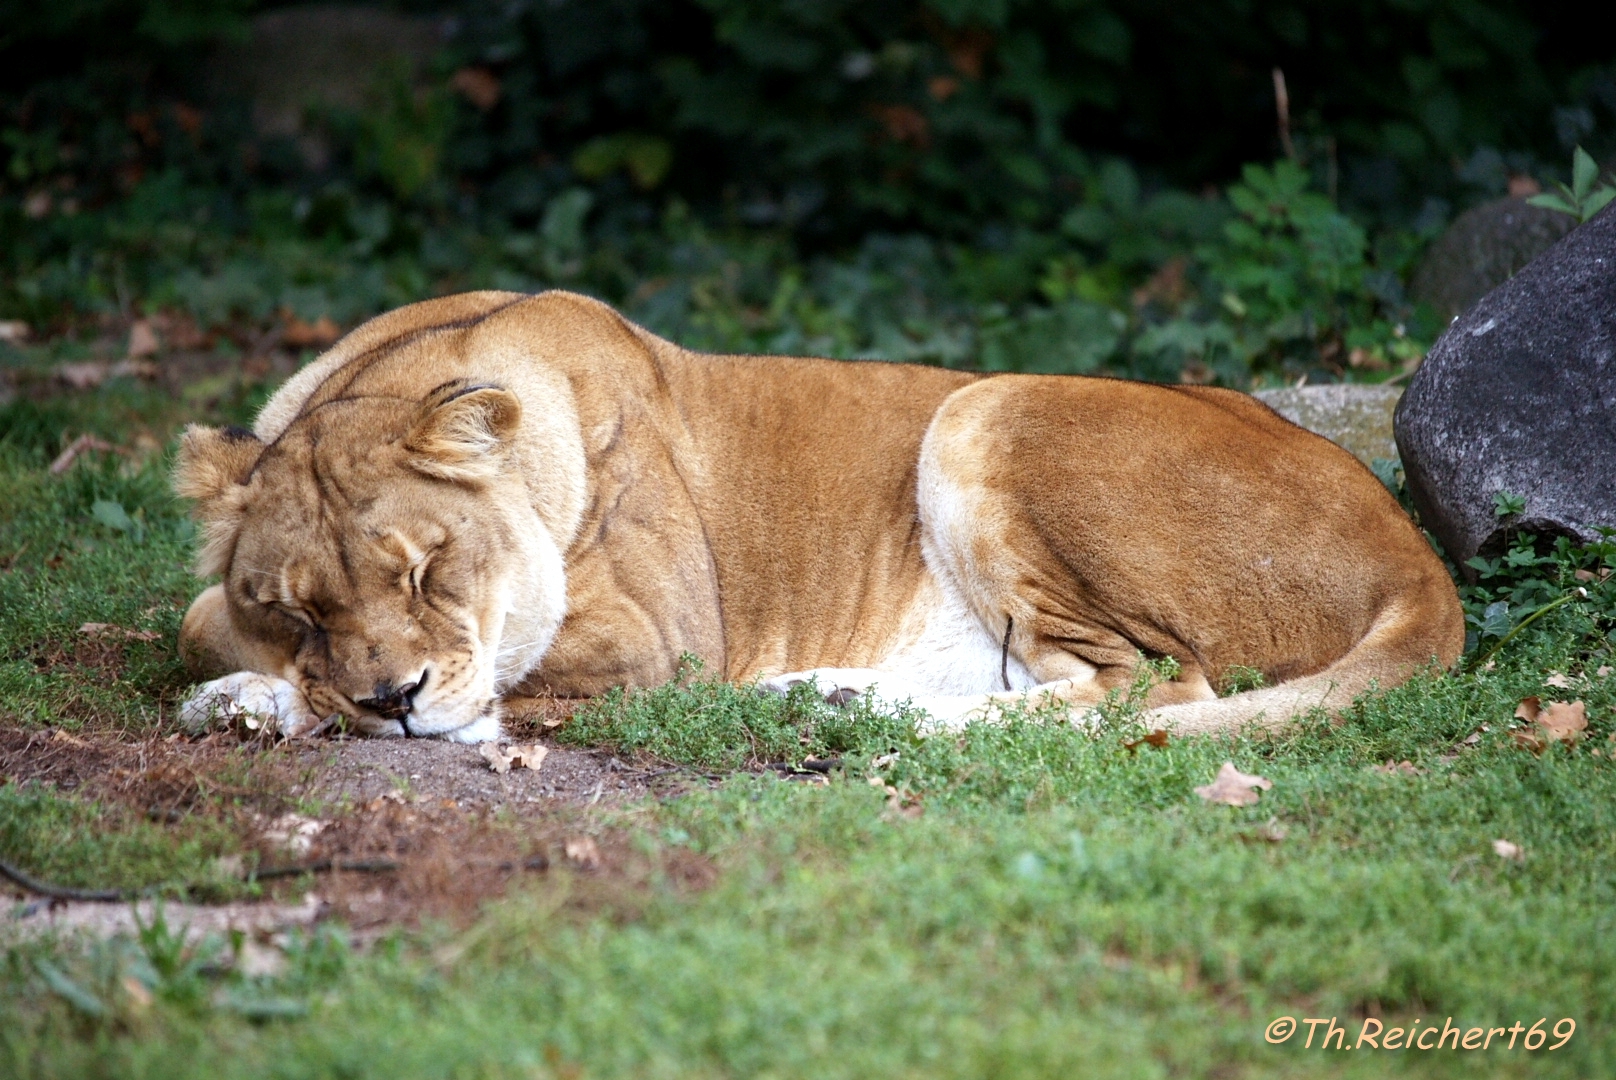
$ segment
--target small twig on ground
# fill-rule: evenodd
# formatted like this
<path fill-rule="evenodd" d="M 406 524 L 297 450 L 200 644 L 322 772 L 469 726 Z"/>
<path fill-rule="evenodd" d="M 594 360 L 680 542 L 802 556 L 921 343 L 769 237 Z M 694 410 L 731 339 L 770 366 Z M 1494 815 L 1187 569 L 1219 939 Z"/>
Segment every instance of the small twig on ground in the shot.
<path fill-rule="evenodd" d="M 381 859 L 371 860 L 337 860 L 323 859 L 308 863 L 266 868 L 245 874 L 244 880 L 262 880 L 336 871 L 365 873 L 374 872 L 390 872 L 399 869 L 399 864 L 392 860 Z"/>
<path fill-rule="evenodd" d="M 1282 69 L 1275 67 L 1272 72 L 1279 138 L 1286 157 L 1294 163 L 1297 159 L 1297 155 L 1291 138 L 1289 100 L 1286 80 Z"/>
<path fill-rule="evenodd" d="M 672 774 L 683 774 L 710 781 L 720 781 L 726 778 L 724 774 L 704 772 L 687 765 L 677 765 L 640 774 L 637 778 L 642 781 L 648 782 Z"/>
<path fill-rule="evenodd" d="M 118 902 L 134 898 L 139 894 L 133 890 L 91 890 L 50 884 L 35 878 L 8 862 L 0 861 L 0 875 L 28 891 L 53 899 L 99 902 Z"/>
<path fill-rule="evenodd" d="M 116 446 L 90 434 L 83 434 L 74 440 L 51 464 L 48 469 L 50 474 L 59 475 L 67 471 L 82 454 L 92 451 L 116 453 L 125 456 L 132 456 L 132 452 L 128 449 Z"/>

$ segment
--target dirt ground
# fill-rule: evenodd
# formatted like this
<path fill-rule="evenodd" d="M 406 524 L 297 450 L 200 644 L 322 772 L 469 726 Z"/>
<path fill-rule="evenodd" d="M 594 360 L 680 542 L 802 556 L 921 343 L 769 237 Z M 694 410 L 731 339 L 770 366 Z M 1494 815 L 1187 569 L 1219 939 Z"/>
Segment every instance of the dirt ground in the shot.
<path fill-rule="evenodd" d="M 312 871 L 262 882 L 259 900 L 208 905 L 206 888 L 170 902 L 170 923 L 191 925 L 193 936 L 233 928 L 272 952 L 286 929 L 333 918 L 344 922 L 362 945 L 390 927 L 434 920 L 466 925 L 484 903 L 524 881 L 566 881 L 564 909 L 633 908 L 653 882 L 679 889 L 704 887 L 716 873 L 704 857 L 682 850 L 653 857 L 636 850 L 608 820 L 609 812 L 637 799 L 674 796 L 705 778 L 556 745 L 552 728 L 571 713 L 574 703 L 530 702 L 512 712 L 513 742 L 547 748 L 538 770 L 518 766 L 497 774 L 481 748 L 431 740 L 328 738 L 274 744 L 241 739 L 237 732 L 217 732 L 201 738 L 0 727 L 0 782 L 36 782 L 110 803 L 121 813 L 172 824 L 198 814 L 223 819 L 244 842 L 241 875 L 253 868 L 316 867 Z M 0 907 L 0 936 L 39 931 L 128 932 L 134 925 L 131 905 L 43 898 L 5 882 L 0 885 L 16 903 Z M 251 963 L 273 963 L 273 955 L 255 955 Z"/>

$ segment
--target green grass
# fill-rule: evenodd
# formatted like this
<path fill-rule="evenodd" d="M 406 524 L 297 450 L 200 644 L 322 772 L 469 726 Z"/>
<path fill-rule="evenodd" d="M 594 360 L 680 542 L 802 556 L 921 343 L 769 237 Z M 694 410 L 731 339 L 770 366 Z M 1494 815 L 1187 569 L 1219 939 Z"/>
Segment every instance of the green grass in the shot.
<path fill-rule="evenodd" d="M 354 952 L 336 929 L 293 940 L 285 973 L 248 979 L 218 962 L 231 942 L 184 950 L 168 927 L 103 945 L 45 940 L 0 944 L 0 1075 L 24 1077 L 733 1077 L 1593 1076 L 1616 1058 L 1616 821 L 1616 678 L 1580 677 L 1610 659 L 1607 585 L 1549 613 L 1506 644 L 1489 670 L 1423 678 L 1365 701 L 1337 728 L 1316 723 L 1279 737 L 1184 740 L 1127 749 L 1140 730 L 1125 702 L 1091 732 L 1036 713 L 950 737 L 918 739 L 911 719 L 705 682 L 697 670 L 670 687 L 601 699 L 562 732 L 566 740 L 707 772 L 744 771 L 673 799 L 600 812 L 598 822 L 653 856 L 688 850 L 718 869 L 708 890 L 655 879 L 630 902 L 594 912 L 568 903 L 585 884 L 562 869 L 526 881 L 464 931 L 428 925 Z M 186 410 L 129 386 L 78 399 L 13 402 L 0 416 L 0 658 L 0 726 L 161 733 L 186 680 L 172 653 L 179 615 L 198 583 L 185 570 L 191 531 L 165 487 L 164 462 L 85 461 L 62 477 L 45 472 L 65 430 L 121 439 L 143 426 L 166 438 Z M 0 856 L 77 885 L 140 885 L 201 879 L 239 840 L 200 809 L 164 825 L 66 792 L 0 785 Z M 1574 1017 L 1578 1032 L 1560 1051 L 1339 1052 L 1265 1043 L 1264 1026 L 1277 1016 L 1337 1017 L 1355 1038 L 1364 1010 L 1387 1020 L 1490 1027 Z M 1531 693 L 1586 702 L 1589 738 L 1536 756 L 1514 744 L 1507 729 L 1516 704 Z M 1557 594 L 1566 560 L 1466 592 L 1474 614 L 1505 596 L 1513 606 L 1482 647 Z M 1255 807 L 1207 806 L 1193 793 L 1227 759 L 1274 782 Z M 826 787 L 745 770 L 812 754 L 845 762 Z M 160 635 L 86 655 L 79 624 L 103 621 Z M 1375 771 L 1387 759 L 1412 761 L 1416 776 Z M 1543 685 L 1551 670 L 1580 679 L 1570 690 Z M 1523 848 L 1519 862 L 1493 852 L 1499 838 Z"/>
<path fill-rule="evenodd" d="M 40 784 L 0 784 L 0 856 L 55 884 L 94 889 L 135 889 L 173 895 L 178 885 L 194 883 L 208 887 L 208 896 L 217 898 L 222 888 L 236 895 L 242 891 L 224 880 L 215 859 L 239 851 L 241 841 L 219 820 L 197 814 L 188 815 L 166 828 L 117 806 L 62 796 Z"/>

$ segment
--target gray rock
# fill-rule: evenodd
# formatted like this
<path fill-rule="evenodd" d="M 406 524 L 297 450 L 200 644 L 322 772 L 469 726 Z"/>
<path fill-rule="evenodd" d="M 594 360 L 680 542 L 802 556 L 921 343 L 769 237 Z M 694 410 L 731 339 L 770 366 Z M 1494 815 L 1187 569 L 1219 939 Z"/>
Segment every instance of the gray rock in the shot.
<path fill-rule="evenodd" d="M 1503 524 L 1526 531 L 1594 539 L 1596 525 L 1616 525 L 1616 208 L 1615 204 L 1573 232 L 1458 319 L 1438 341 L 1414 377 L 1396 413 L 1395 429 L 1409 488 L 1422 519 L 1457 563 L 1495 546 L 1502 533 L 1493 498 L 1501 490 L 1526 499 L 1525 512 Z"/>
<path fill-rule="evenodd" d="M 1288 420 L 1325 437 L 1346 449 L 1366 465 L 1372 465 L 1375 459 L 1396 459 L 1397 449 L 1393 435 L 1393 414 L 1401 393 L 1399 387 L 1372 385 L 1328 384 L 1324 385 L 1256 391 L 1254 395 Z"/>
<path fill-rule="evenodd" d="M 1568 215 L 1528 205 L 1524 199 L 1509 197 L 1478 205 L 1457 218 L 1429 249 L 1411 282 L 1411 294 L 1415 299 L 1433 305 L 1446 319 L 1458 316 L 1569 232 L 1576 222 Z"/>

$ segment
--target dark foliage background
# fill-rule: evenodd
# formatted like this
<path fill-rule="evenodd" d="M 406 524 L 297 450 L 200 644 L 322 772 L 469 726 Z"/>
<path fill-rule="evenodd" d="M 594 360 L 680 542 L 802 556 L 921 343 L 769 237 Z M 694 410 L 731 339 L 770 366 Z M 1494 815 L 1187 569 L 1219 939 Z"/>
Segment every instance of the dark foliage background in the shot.
<path fill-rule="evenodd" d="M 1226 382 L 1251 370 L 1292 371 L 1362 346 L 1395 361 L 1394 338 L 1435 332 L 1401 292 L 1420 247 L 1463 206 L 1504 193 L 1511 176 L 1561 179 L 1579 143 L 1605 161 L 1616 148 L 1616 49 L 1607 14 L 1568 0 L 1202 0 L 450 0 L 392 5 L 431 39 L 420 63 L 383 70 L 361 107 L 310 109 L 298 133 L 266 131 L 231 68 L 248 63 L 249 21 L 281 6 L 249 0 L 3 0 L 0 12 L 0 308 L 33 321 L 70 320 L 75 312 L 180 307 L 209 324 L 286 310 L 348 322 L 386 304 L 472 284 L 586 287 L 662 327 L 723 347 L 791 347 L 1022 368 L 1038 342 L 1081 336 L 1100 345 L 1042 368 L 1082 371 L 1100 364 L 1161 378 L 1190 363 Z M 1245 185 L 1247 210 L 1225 199 L 1245 163 L 1284 159 L 1292 173 Z M 1226 230 L 1277 197 L 1284 211 L 1240 240 Z M 1277 124 L 1275 69 L 1285 72 L 1290 128 Z M 1315 283 L 1276 294 L 1276 271 Z M 877 340 L 896 325 L 910 346 Z"/>

